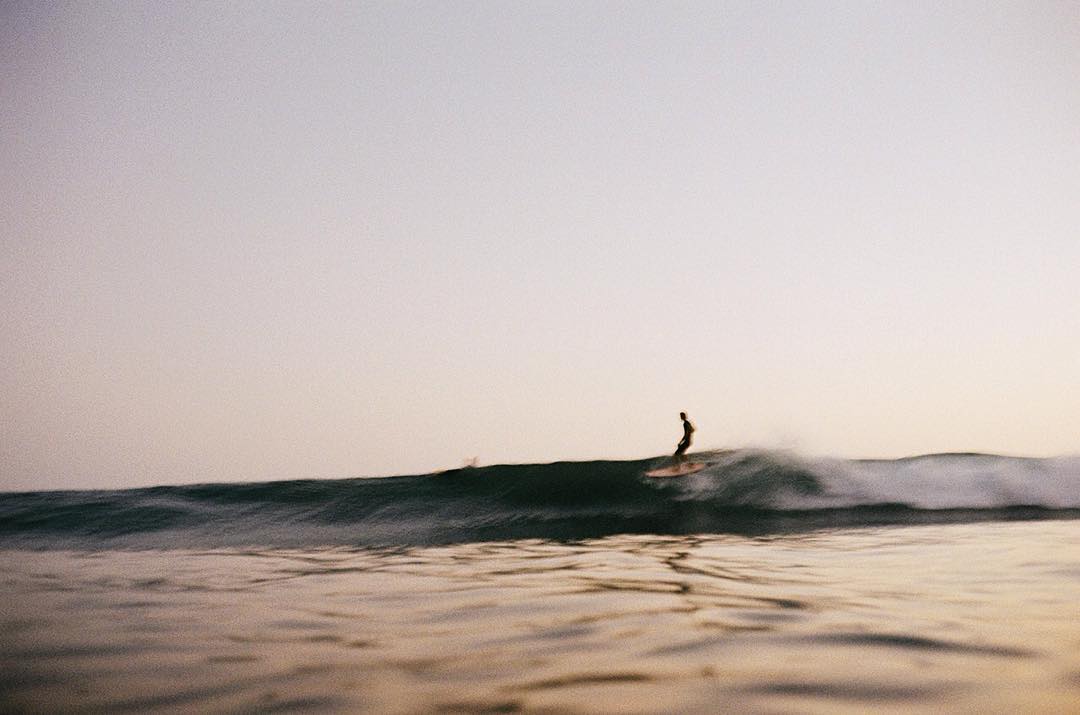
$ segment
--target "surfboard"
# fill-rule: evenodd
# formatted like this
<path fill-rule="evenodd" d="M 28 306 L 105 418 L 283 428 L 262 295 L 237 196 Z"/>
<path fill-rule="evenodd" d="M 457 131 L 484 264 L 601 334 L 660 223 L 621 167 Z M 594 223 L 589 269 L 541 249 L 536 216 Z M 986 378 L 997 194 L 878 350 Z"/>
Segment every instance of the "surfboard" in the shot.
<path fill-rule="evenodd" d="M 711 465 L 705 462 L 690 462 L 682 465 L 661 468 L 645 472 L 646 476 L 654 478 L 664 478 L 684 476 L 698 472 Z"/>

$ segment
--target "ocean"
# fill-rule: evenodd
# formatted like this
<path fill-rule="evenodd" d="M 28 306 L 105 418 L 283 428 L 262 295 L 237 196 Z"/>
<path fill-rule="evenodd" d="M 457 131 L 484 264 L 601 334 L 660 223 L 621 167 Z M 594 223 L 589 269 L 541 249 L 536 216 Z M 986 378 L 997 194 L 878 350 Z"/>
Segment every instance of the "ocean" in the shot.
<path fill-rule="evenodd" d="M 1080 457 L 1040 459 L 949 453 L 890 461 L 813 458 L 781 451 L 739 450 L 691 455 L 714 464 L 696 475 L 653 481 L 643 474 L 667 459 L 489 466 L 402 477 L 192 485 L 109 491 L 0 493 L 0 712 L 741 713 L 947 712 L 1080 713 Z"/>

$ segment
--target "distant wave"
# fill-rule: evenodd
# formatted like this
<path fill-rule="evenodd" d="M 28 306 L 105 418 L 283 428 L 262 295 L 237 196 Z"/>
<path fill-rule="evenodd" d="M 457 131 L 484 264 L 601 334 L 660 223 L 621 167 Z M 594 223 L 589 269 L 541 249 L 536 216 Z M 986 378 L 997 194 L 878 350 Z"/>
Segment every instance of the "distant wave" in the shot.
<path fill-rule="evenodd" d="M 622 533 L 724 533 L 763 534 L 840 526 L 1018 519 L 1080 517 L 1080 457 L 1038 459 L 976 454 L 941 454 L 893 460 L 812 459 L 785 452 L 740 450 L 694 454 L 693 459 L 713 464 L 695 475 L 666 480 L 648 479 L 643 473 L 668 460 L 567 462 L 465 468 L 427 475 L 366 479 L 316 480 L 166 486 L 131 490 L 0 493 L 0 548 L 209 548 L 228 547 L 393 546 L 523 538 L 578 539 Z"/>

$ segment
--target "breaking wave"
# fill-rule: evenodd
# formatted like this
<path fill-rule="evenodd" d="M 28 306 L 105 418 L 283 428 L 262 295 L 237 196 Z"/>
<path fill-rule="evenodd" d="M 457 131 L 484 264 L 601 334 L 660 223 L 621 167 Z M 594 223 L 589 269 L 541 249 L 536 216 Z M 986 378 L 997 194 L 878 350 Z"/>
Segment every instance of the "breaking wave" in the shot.
<path fill-rule="evenodd" d="M 108 491 L 61 491 L 0 494 L 0 547 L 37 548 L 172 548 L 358 546 L 389 546 L 530 538 L 577 539 L 624 533 L 716 533 L 767 534 L 823 528 L 962 521 L 1080 517 L 1080 457 L 1037 459 L 978 454 L 938 454 L 894 460 L 851 460 L 803 457 L 786 451 L 736 450 L 691 455 L 711 466 L 693 475 L 665 480 L 648 479 L 643 473 L 666 462 L 667 458 L 472 467 L 419 476 L 189 485 Z"/>

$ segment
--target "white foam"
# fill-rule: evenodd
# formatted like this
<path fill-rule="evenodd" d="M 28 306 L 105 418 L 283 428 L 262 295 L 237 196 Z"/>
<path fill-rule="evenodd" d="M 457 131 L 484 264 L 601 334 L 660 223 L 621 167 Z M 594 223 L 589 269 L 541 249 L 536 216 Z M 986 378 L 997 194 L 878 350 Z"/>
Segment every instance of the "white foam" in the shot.
<path fill-rule="evenodd" d="M 805 457 L 789 451 L 743 450 L 713 454 L 716 464 L 686 489 L 693 500 L 718 496 L 735 497 L 741 504 L 784 509 L 816 509 L 894 503 L 921 509 L 990 509 L 1020 506 L 1035 506 L 1054 509 L 1080 508 L 1080 456 L 1048 458 L 1025 458 L 975 454 L 945 454 L 895 460 L 852 460 L 818 457 Z M 818 493 L 806 493 L 801 473 L 811 474 L 819 487 Z M 732 485 L 740 485 L 739 493 L 732 494 Z"/>

